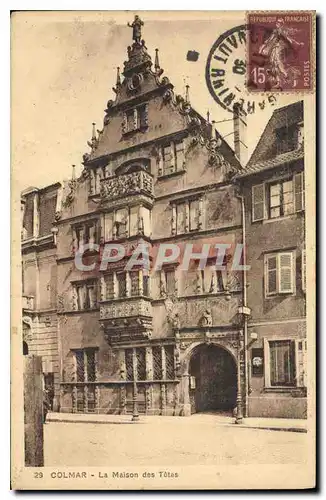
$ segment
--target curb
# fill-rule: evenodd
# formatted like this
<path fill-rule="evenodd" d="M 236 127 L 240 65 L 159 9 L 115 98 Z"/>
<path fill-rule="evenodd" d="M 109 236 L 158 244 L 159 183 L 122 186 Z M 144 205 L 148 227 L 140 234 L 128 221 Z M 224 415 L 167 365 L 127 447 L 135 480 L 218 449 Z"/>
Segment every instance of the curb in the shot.
<path fill-rule="evenodd" d="M 56 423 L 77 423 L 94 424 L 127 425 L 144 424 L 149 423 L 142 420 L 135 422 L 131 420 L 120 421 L 108 420 L 81 420 L 75 419 L 55 418 L 55 417 L 47 420 L 46 424 L 47 423 L 55 422 Z M 216 423 L 217 427 L 235 427 L 240 428 L 260 430 L 279 431 L 286 432 L 307 433 L 307 429 L 302 427 L 283 427 L 261 426 L 253 426 L 244 424 L 226 423 Z"/>

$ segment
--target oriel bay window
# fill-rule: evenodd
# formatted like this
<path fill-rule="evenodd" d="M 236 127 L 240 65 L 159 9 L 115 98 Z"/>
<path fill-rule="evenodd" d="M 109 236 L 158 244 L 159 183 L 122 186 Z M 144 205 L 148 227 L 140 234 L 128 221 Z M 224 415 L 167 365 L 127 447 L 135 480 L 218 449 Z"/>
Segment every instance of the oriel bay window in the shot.
<path fill-rule="evenodd" d="M 128 237 L 129 233 L 129 211 L 126 207 L 122 209 L 118 210 L 115 213 L 115 219 L 113 231 L 113 236 L 118 239 L 120 238 L 124 238 Z"/>
<path fill-rule="evenodd" d="M 104 216 L 104 230 L 103 232 L 105 241 L 128 238 L 128 237 L 136 235 L 144 235 L 149 236 L 151 232 L 151 216 L 150 209 L 142 205 L 135 205 L 133 206 L 120 208 L 114 211 L 106 213 Z"/>
<path fill-rule="evenodd" d="M 147 271 L 142 269 L 137 269 L 132 271 L 115 271 L 110 273 L 106 273 L 101 279 L 101 294 L 102 300 L 109 300 L 119 298 L 142 296 L 149 296 L 149 281 L 150 279 Z"/>
<path fill-rule="evenodd" d="M 175 268 L 173 267 L 166 267 L 160 271 L 160 295 L 161 297 L 165 297 L 167 295 L 173 295 L 177 293 L 177 284 L 175 274 Z"/>
<path fill-rule="evenodd" d="M 293 214 L 304 210 L 304 182 L 303 173 L 301 172 L 291 177 L 270 183 L 263 183 L 252 186 L 252 222 L 268 219 L 273 219 Z"/>

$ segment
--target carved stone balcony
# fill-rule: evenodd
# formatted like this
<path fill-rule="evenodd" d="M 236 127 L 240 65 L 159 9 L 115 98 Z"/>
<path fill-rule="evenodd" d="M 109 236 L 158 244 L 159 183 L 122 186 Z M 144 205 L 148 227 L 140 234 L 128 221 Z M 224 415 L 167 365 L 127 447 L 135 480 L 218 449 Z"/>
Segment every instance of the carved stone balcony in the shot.
<path fill-rule="evenodd" d="M 100 306 L 100 317 L 101 327 L 104 332 L 105 337 L 108 342 L 112 344 L 116 344 L 127 343 L 136 340 L 145 340 L 151 337 L 152 333 L 152 307 L 150 299 L 141 297 L 131 297 L 122 299 L 115 299 L 108 302 L 102 302 Z"/>
<path fill-rule="evenodd" d="M 132 195 L 141 195 L 141 194 L 153 197 L 153 178 L 148 172 L 142 171 L 138 171 L 127 174 L 101 180 L 101 190 L 100 194 L 102 203 L 114 200 L 122 197 L 126 197 Z"/>

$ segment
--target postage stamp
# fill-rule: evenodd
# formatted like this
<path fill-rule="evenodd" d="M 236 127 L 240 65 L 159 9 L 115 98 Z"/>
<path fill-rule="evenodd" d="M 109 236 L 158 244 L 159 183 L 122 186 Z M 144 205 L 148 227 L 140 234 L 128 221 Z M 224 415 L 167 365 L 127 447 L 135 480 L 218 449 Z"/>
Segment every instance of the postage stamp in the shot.
<path fill-rule="evenodd" d="M 314 87 L 313 70 L 314 65 L 313 28 L 313 12 L 286 12 L 251 12 L 247 14 L 247 21 L 249 32 L 247 39 L 247 52 L 246 56 L 247 74 L 247 90 L 253 92 L 269 92 L 273 91 L 282 92 L 293 92 L 312 91 Z"/>

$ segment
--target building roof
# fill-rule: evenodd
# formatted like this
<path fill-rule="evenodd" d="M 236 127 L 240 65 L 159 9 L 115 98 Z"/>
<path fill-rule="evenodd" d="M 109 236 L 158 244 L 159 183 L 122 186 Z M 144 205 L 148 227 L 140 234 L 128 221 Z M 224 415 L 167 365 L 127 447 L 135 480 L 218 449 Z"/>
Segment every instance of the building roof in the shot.
<path fill-rule="evenodd" d="M 248 164 L 247 167 L 240 172 L 234 177 L 241 178 L 273 168 L 292 162 L 296 160 L 303 159 L 304 155 L 303 149 L 299 149 L 297 150 L 291 151 L 278 155 L 273 158 L 251 165 Z"/>
<path fill-rule="evenodd" d="M 299 123 L 303 121 L 303 100 L 275 110 L 266 126 L 248 163 L 244 169 L 236 175 L 236 178 L 242 178 L 254 174 L 303 158 L 303 148 L 279 154 L 276 154 L 278 137 L 277 136 L 277 131 L 284 127 L 290 128 L 294 124 Z"/>

